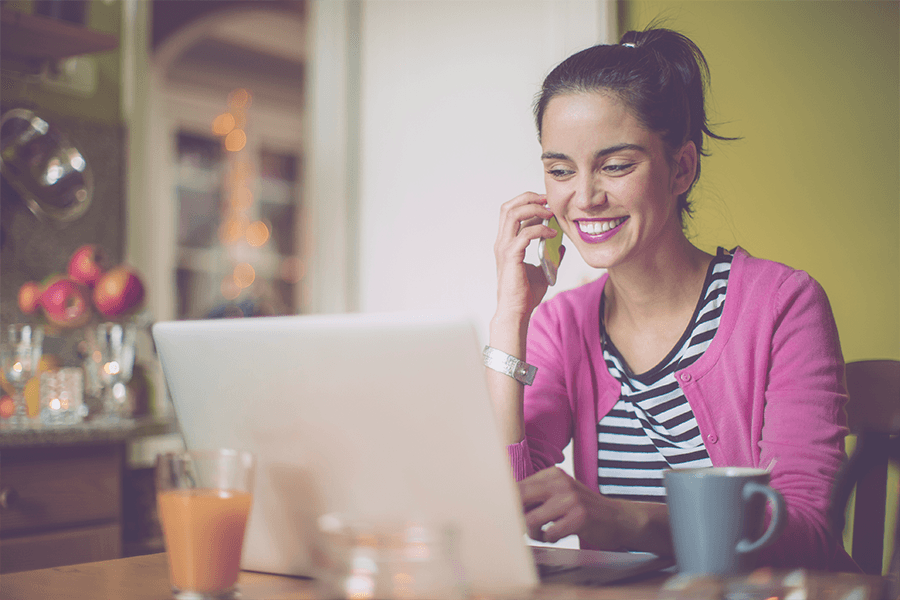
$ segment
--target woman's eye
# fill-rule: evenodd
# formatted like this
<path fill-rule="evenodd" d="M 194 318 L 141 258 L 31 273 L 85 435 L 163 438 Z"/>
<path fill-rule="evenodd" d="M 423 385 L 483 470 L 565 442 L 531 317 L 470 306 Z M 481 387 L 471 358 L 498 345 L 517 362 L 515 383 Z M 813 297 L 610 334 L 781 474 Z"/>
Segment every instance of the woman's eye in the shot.
<path fill-rule="evenodd" d="M 632 163 L 623 163 L 619 164 L 608 164 L 603 166 L 603 171 L 610 174 L 620 174 L 626 172 L 631 169 L 635 165 Z"/>
<path fill-rule="evenodd" d="M 573 174 L 573 171 L 567 169 L 559 168 L 552 168 L 547 170 L 547 173 L 552 177 L 557 179 L 564 178 Z"/>

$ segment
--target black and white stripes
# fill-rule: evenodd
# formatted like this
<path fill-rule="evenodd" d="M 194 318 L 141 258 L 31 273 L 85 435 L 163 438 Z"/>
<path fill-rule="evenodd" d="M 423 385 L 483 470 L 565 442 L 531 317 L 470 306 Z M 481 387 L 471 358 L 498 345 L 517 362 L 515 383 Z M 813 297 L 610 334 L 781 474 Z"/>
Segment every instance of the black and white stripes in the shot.
<path fill-rule="evenodd" d="M 651 370 L 639 375 L 632 374 L 603 330 L 604 357 L 608 370 L 621 384 L 621 396 L 616 406 L 598 422 L 598 476 L 601 493 L 613 497 L 664 502 L 665 493 L 662 483 L 662 471 L 672 468 L 693 468 L 711 465 L 693 413 L 675 379 L 675 373 L 687 367 L 703 354 L 715 335 L 724 303 L 732 256 L 720 249 L 708 270 L 704 290 L 691 321 L 682 337 L 667 357 Z"/>

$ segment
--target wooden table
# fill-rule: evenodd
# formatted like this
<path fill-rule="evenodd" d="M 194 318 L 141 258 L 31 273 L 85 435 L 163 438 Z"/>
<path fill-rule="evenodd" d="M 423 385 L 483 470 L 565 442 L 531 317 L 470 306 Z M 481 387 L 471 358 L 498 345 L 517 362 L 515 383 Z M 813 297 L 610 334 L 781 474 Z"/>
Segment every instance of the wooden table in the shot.
<path fill-rule="evenodd" d="M 71 600 L 163 600 L 170 597 L 166 555 L 161 553 L 143 556 L 7 574 L 0 577 L 0 597 L 4 600 L 22 600 L 60 598 Z M 688 598 L 702 600 L 703 596 L 678 594 L 665 586 L 672 581 L 665 575 L 658 574 L 636 581 L 599 588 L 592 588 L 556 585 L 544 585 L 515 596 L 516 600 L 634 600 Z M 285 577 L 245 571 L 240 576 L 239 584 L 243 600 L 319 600 L 313 581 L 301 578 Z M 808 598 L 819 600 L 876 600 L 883 585 L 882 578 L 842 574 L 806 574 L 810 586 Z M 512 600 L 499 598 L 489 600 Z M 474 600 L 488 600 L 482 597 Z"/>

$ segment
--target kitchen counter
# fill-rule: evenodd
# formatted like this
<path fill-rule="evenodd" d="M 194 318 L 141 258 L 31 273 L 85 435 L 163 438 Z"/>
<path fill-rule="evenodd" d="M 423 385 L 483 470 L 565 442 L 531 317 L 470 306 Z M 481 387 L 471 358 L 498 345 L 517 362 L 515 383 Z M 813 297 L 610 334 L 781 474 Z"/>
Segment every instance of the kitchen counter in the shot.
<path fill-rule="evenodd" d="M 137 419 L 130 423 L 114 426 L 102 426 L 93 424 L 89 421 L 78 425 L 58 426 L 37 426 L 33 429 L 13 430 L 0 430 L 0 452 L 4 449 L 49 446 L 69 446 L 73 445 L 122 443 L 147 437 L 169 434 L 176 431 L 176 426 L 173 420 L 146 417 Z"/>
<path fill-rule="evenodd" d="M 97 426 L 89 422 L 74 426 L 37 427 L 29 430 L 5 430 L 0 433 L 0 573 L 60 566 L 98 560 L 108 560 L 161 547 L 155 522 L 152 460 L 158 452 L 180 449 L 182 443 L 174 421 L 143 418 L 120 426 Z"/>

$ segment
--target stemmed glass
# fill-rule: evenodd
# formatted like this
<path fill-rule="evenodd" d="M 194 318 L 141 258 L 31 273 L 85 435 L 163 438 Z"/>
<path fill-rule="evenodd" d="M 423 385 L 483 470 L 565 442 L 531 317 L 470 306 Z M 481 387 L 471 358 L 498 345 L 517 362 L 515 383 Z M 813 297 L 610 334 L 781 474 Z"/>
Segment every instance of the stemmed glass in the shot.
<path fill-rule="evenodd" d="M 26 324 L 9 324 L 0 345 L 0 358 L 6 380 L 15 388 L 14 405 L 14 413 L 4 421 L 4 426 L 10 428 L 22 428 L 30 426 L 32 422 L 27 413 L 27 407 L 24 391 L 27 382 L 37 373 L 42 353 L 43 335 L 43 327 Z"/>
<path fill-rule="evenodd" d="M 99 366 L 99 378 L 104 388 L 103 411 L 94 421 L 99 423 L 111 425 L 123 424 L 131 421 L 126 406 L 127 395 L 126 384 L 131 380 L 135 356 L 136 326 L 132 323 L 103 322 L 96 326 L 94 340 Z"/>

